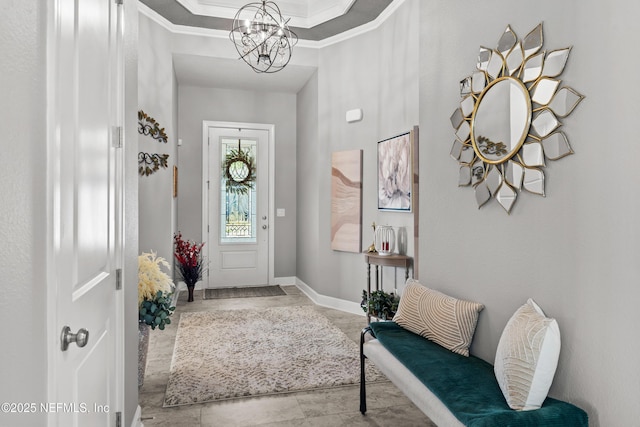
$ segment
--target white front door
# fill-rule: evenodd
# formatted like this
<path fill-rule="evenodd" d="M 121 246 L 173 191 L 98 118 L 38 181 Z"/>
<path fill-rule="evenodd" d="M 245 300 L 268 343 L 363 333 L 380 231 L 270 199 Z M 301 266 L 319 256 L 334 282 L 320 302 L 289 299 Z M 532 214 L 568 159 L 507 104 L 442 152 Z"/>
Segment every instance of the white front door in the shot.
<path fill-rule="evenodd" d="M 208 254 L 209 264 L 208 277 L 205 281 L 205 287 L 213 288 L 219 287 L 263 285 L 269 284 L 269 226 L 270 222 L 269 209 L 269 131 L 265 129 L 218 127 L 210 126 L 208 130 L 208 178 L 209 184 L 208 197 Z M 239 155 L 243 156 L 243 161 L 230 161 Z"/>
<path fill-rule="evenodd" d="M 122 228 L 122 149 L 118 148 L 118 126 L 122 121 L 122 10 L 115 0 L 57 0 L 52 3 L 48 68 L 49 106 L 49 187 L 51 214 L 50 274 L 51 284 L 49 359 L 51 364 L 47 408 L 50 426 L 66 427 L 97 426 L 111 427 L 116 425 L 116 413 L 122 410 L 122 349 L 122 325 L 118 311 L 121 306 L 120 295 L 116 289 L 116 278 L 123 245 L 120 235 Z"/>

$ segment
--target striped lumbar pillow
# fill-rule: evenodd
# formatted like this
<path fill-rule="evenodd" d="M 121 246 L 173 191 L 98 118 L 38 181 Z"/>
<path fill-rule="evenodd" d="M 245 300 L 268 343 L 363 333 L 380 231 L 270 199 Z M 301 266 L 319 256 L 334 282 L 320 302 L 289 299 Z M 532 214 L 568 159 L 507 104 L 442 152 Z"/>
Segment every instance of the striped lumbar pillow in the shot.
<path fill-rule="evenodd" d="M 465 356 L 469 355 L 469 348 L 475 331 L 479 312 L 485 307 L 481 304 L 454 298 L 423 286 L 417 280 L 409 279 L 401 298 L 398 309 L 393 321 L 404 328 L 422 336 L 454 352 Z"/>
<path fill-rule="evenodd" d="M 546 317 L 541 308 L 530 298 L 524 305 L 517 310 L 508 322 L 503 332 L 498 345 L 494 367 L 497 381 L 509 406 L 516 410 L 528 410 L 540 408 L 547 395 L 555 373 L 558 361 L 560 349 L 560 334 L 558 325 L 555 319 Z"/>

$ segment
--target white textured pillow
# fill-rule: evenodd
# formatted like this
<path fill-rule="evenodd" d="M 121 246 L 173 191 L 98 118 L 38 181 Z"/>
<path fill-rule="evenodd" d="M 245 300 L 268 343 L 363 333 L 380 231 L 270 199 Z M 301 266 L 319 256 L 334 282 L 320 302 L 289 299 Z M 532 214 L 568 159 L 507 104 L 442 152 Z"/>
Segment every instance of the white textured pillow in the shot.
<path fill-rule="evenodd" d="M 494 368 L 496 378 L 508 404 L 513 410 L 530 410 L 540 408 L 548 393 L 557 367 L 561 344 L 559 327 L 556 320 L 545 316 L 542 309 L 530 298 L 526 304 L 519 308 L 508 322 L 503 332 L 498 345 Z"/>
<path fill-rule="evenodd" d="M 408 279 L 406 287 L 400 300 L 399 306 L 393 321 L 404 328 L 422 336 L 454 352 L 465 356 L 469 355 L 469 348 L 475 331 L 479 312 L 484 308 L 483 304 L 453 298 L 442 293 L 425 287 L 413 279 Z"/>

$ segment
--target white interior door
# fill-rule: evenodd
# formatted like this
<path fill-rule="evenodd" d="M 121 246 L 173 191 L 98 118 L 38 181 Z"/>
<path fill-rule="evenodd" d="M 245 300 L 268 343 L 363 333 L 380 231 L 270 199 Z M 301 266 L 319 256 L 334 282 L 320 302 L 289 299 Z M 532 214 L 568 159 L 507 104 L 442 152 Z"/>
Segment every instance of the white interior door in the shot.
<path fill-rule="evenodd" d="M 49 60 L 49 106 L 50 136 L 49 151 L 52 241 L 50 247 L 52 299 L 49 317 L 51 321 L 49 359 L 51 364 L 48 409 L 51 426 L 116 426 L 117 412 L 121 410 L 122 362 L 117 356 L 122 353 L 122 327 L 117 315 L 121 303 L 116 288 L 116 273 L 121 255 L 122 205 L 121 150 L 118 146 L 119 125 L 122 114 L 122 75 L 120 71 L 122 50 L 122 10 L 115 0 L 57 0 L 52 3 Z M 70 340 L 66 349 L 61 343 Z"/>
<path fill-rule="evenodd" d="M 269 131 L 261 129 L 245 129 L 218 127 L 208 127 L 209 174 L 208 209 L 209 274 L 204 286 L 212 288 L 219 287 L 265 285 L 269 283 Z M 230 169 L 225 167 L 228 156 L 232 157 L 240 151 L 249 159 L 249 166 L 241 162 L 233 164 Z M 247 174 L 251 174 L 251 166 L 255 166 L 255 182 L 249 185 L 245 180 Z"/>

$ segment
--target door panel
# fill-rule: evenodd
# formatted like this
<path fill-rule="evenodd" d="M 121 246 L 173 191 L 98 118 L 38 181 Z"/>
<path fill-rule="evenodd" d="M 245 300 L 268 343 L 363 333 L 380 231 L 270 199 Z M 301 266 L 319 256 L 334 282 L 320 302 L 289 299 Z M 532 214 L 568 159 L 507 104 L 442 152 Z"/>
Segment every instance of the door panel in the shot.
<path fill-rule="evenodd" d="M 209 209 L 208 213 L 209 245 L 209 276 L 204 286 L 213 288 L 218 287 L 264 285 L 269 283 L 269 217 L 269 183 L 268 157 L 269 151 L 269 135 L 267 130 L 209 127 L 209 134 Z M 230 182 L 223 164 L 228 156 L 240 151 L 245 153 L 255 165 L 255 183 L 246 192 L 240 191 L 234 182 Z M 238 182 L 246 175 L 247 170 L 242 168 Z"/>
<path fill-rule="evenodd" d="M 101 426 L 108 422 L 108 411 L 111 412 L 111 405 L 108 407 L 100 404 L 99 402 L 111 402 L 108 388 L 100 387 L 93 387 L 91 383 L 84 381 L 78 381 L 79 378 L 91 378 L 95 372 L 101 372 L 104 370 L 111 375 L 116 375 L 111 371 L 112 361 L 110 357 L 112 349 L 109 347 L 113 341 L 113 336 L 110 336 L 110 328 L 108 324 L 105 324 L 101 335 L 89 337 L 95 342 L 91 349 L 85 352 L 83 359 L 79 361 L 76 371 L 76 377 L 73 382 L 78 386 L 76 391 L 78 396 L 83 396 L 81 401 L 87 405 L 81 408 L 75 415 L 74 425 L 90 425 Z M 86 412 L 82 413 L 85 408 Z"/>
<path fill-rule="evenodd" d="M 221 269 L 251 269 L 257 267 L 257 255 L 255 251 L 239 251 L 231 252 L 223 250 L 221 252 Z"/>
<path fill-rule="evenodd" d="M 121 337 L 117 328 L 116 267 L 122 243 L 117 237 L 121 224 L 121 214 L 116 208 L 122 195 L 122 181 L 115 176 L 121 162 L 121 150 L 113 146 L 114 132 L 122 112 L 120 92 L 122 88 L 119 57 L 121 53 L 121 10 L 114 0 L 56 0 L 52 9 L 54 38 L 50 59 L 52 98 L 50 114 L 52 125 L 52 141 L 50 154 L 53 231 L 52 263 L 56 299 L 50 356 L 53 363 L 52 384 L 49 401 L 70 405 L 52 415 L 51 426 L 113 426 L 119 405 L 116 399 L 121 383 L 116 353 Z M 67 325 L 75 335 L 82 327 L 89 332 L 87 344 L 81 347 L 72 341 L 66 350 L 61 349 L 61 330 Z"/>

